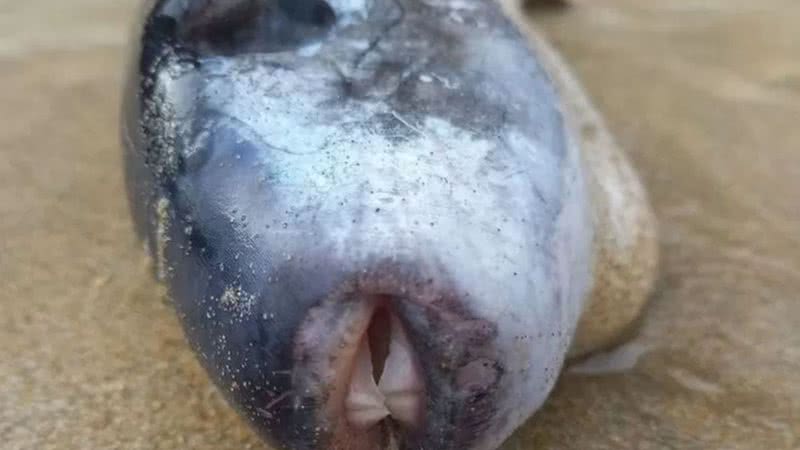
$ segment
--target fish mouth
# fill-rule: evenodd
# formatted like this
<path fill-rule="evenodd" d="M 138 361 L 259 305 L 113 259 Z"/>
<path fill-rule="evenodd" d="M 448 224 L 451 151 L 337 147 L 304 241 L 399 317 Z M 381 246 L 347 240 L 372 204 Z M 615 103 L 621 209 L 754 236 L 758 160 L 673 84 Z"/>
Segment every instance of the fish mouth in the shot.
<path fill-rule="evenodd" d="M 350 371 L 348 388 L 344 405 L 344 414 L 348 424 L 358 429 L 367 430 L 385 419 L 397 421 L 401 426 L 411 428 L 418 426 L 422 419 L 422 411 L 421 407 L 424 394 L 424 386 L 420 367 L 401 320 L 391 306 L 391 296 L 377 296 L 369 301 L 375 305 L 367 329 L 362 336 Z"/>
<path fill-rule="evenodd" d="M 465 298 L 446 277 L 429 277 L 392 265 L 362 272 L 308 310 L 292 341 L 294 362 L 291 381 L 296 403 L 310 413 L 314 447 L 338 450 L 367 450 L 429 448 L 448 449 L 471 448 L 497 421 L 504 378 L 503 364 L 496 341 L 497 325 L 472 314 L 465 305 Z"/>
<path fill-rule="evenodd" d="M 394 295 L 366 293 L 352 293 L 339 302 L 322 304 L 310 312 L 300 330 L 296 343 L 300 364 L 294 371 L 294 384 L 315 398 L 317 419 L 322 426 L 329 448 L 338 449 L 369 450 L 396 448 L 404 435 L 416 433 L 424 425 L 426 390 L 423 371 L 397 304 L 405 300 Z"/>

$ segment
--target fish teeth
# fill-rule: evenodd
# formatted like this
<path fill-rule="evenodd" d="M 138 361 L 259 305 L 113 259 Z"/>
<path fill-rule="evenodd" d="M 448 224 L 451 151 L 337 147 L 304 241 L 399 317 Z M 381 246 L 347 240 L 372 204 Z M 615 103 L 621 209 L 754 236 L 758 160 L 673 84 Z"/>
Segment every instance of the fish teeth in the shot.
<path fill-rule="evenodd" d="M 348 394 L 345 403 L 346 415 L 349 422 L 353 425 L 360 428 L 369 428 L 391 414 L 385 405 L 386 399 L 376 384 L 373 374 L 373 367 L 368 339 L 362 339 L 356 358 Z"/>
<path fill-rule="evenodd" d="M 389 416 L 406 426 L 416 425 L 419 420 L 423 394 L 423 384 L 411 345 L 399 319 L 392 314 L 390 325 L 390 338 L 389 349 L 382 372 L 377 381 L 373 369 L 372 356 L 368 337 L 362 339 L 355 361 L 348 394 L 345 403 L 345 408 L 348 421 L 353 425 L 360 428 L 369 428 Z"/>
<path fill-rule="evenodd" d="M 392 314 L 391 327 L 391 338 L 388 355 L 385 363 L 383 373 L 377 387 L 386 398 L 386 405 L 393 418 L 406 425 L 414 425 L 418 418 L 422 399 L 423 383 L 414 357 L 412 348 L 407 336 L 398 318 Z"/>

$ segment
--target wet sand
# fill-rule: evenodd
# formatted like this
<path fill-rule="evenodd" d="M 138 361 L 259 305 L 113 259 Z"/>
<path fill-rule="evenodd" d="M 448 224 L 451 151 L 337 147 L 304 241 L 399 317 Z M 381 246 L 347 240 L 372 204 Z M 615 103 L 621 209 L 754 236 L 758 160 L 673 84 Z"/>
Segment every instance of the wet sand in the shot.
<path fill-rule="evenodd" d="M 662 274 L 651 305 L 636 336 L 614 354 L 568 369 L 545 408 L 506 445 L 506 450 L 553 449 L 800 449 L 800 197 L 800 3 L 794 0 L 581 0 L 568 10 L 534 13 L 535 19 L 573 65 L 620 140 L 630 152 L 651 193 L 662 227 Z M 187 348 L 175 317 L 147 271 L 143 251 L 132 235 L 121 176 L 117 121 L 124 43 L 134 1 L 32 1 L 0 4 L 0 282 L 0 441 L 4 449 L 161 449 L 236 450 L 265 448 L 219 397 Z"/>

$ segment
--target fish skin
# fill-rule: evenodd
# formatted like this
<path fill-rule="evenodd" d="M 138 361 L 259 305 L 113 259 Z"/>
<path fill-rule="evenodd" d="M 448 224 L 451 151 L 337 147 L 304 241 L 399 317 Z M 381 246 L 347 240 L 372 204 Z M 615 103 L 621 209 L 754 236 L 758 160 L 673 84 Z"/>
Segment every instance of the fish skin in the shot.
<path fill-rule="evenodd" d="M 494 3 L 483 0 L 341 0 L 329 2 L 337 21 L 329 30 L 311 25 L 277 47 L 249 37 L 238 43 L 196 42 L 197 35 L 182 28 L 183 13 L 175 0 L 161 0 L 147 5 L 125 96 L 123 134 L 127 184 L 134 221 L 155 262 L 156 275 L 167 285 L 189 341 L 210 375 L 235 407 L 273 446 L 289 449 L 378 449 L 388 440 L 376 435 L 364 440 L 345 432 L 325 401 L 336 394 L 324 380 L 334 379 L 338 344 L 348 340 L 347 325 L 371 295 L 390 295 L 424 370 L 426 417 L 421 428 L 397 432 L 398 448 L 494 449 L 544 402 L 564 361 L 591 281 L 593 228 L 576 139 L 564 125 L 557 92 L 525 40 Z"/>

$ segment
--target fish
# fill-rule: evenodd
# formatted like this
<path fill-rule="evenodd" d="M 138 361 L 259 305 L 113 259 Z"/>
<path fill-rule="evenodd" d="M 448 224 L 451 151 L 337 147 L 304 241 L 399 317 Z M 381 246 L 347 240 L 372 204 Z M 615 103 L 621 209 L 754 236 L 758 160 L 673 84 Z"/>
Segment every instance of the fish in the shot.
<path fill-rule="evenodd" d="M 608 344 L 639 315 L 655 275 L 655 220 L 640 181 L 578 84 L 544 40 L 523 32 L 503 5 L 488 0 L 153 0 L 146 2 L 133 41 L 123 98 L 121 132 L 128 199 L 135 227 L 153 261 L 154 275 L 165 285 L 189 343 L 216 386 L 268 445 L 285 450 L 496 449 L 540 408 L 550 394 L 567 359 Z"/>

